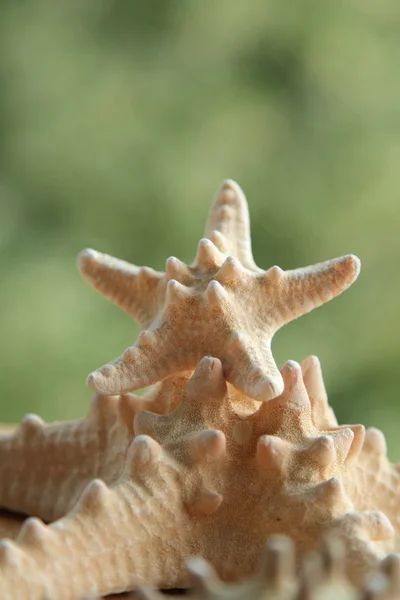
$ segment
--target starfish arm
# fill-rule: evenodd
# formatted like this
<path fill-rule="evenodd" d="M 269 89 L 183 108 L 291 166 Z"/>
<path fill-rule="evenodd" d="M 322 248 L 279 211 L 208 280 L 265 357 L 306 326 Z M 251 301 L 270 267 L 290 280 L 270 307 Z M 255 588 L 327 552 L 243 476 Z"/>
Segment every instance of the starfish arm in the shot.
<path fill-rule="evenodd" d="M 281 309 L 286 323 L 307 313 L 332 299 L 347 289 L 356 279 L 360 270 L 360 261 L 355 255 L 347 255 L 342 257 L 330 260 L 310 266 L 284 272 L 277 278 L 281 296 Z M 269 270 L 264 275 L 269 280 Z"/>
<path fill-rule="evenodd" d="M 240 392 L 244 395 L 259 401 L 268 401 L 280 395 L 283 391 L 284 386 L 282 377 L 272 355 L 269 344 L 264 343 L 262 350 L 251 344 L 245 336 L 236 333 L 232 335 L 231 345 L 228 349 L 227 357 L 223 360 L 224 372 L 227 380 Z"/>
<path fill-rule="evenodd" d="M 154 384 L 171 375 L 170 369 L 171 357 L 168 357 L 168 361 L 166 365 L 167 357 L 160 346 L 154 347 L 150 353 L 144 348 L 139 345 L 133 345 L 126 349 L 124 353 L 117 359 L 103 366 L 89 374 L 87 381 L 87 385 L 93 390 L 101 394 L 116 394 L 142 388 L 146 386 Z"/>
<path fill-rule="evenodd" d="M 163 275 L 147 267 L 138 267 L 129 263 L 91 249 L 85 249 L 78 256 L 78 267 L 84 279 L 109 300 L 125 311 L 141 324 L 150 321 L 156 312 L 155 301 L 156 289 Z"/>
<path fill-rule="evenodd" d="M 223 253 L 231 255 L 239 259 L 242 264 L 249 269 L 259 271 L 254 261 L 251 247 L 250 224 L 248 207 L 246 198 L 242 190 L 238 184 L 231 180 L 226 180 L 218 192 L 214 203 L 210 211 L 205 234 L 219 249 Z"/>
<path fill-rule="evenodd" d="M 110 394 L 123 393 L 149 385 L 168 377 L 173 373 L 195 368 L 201 357 L 194 352 L 186 353 L 179 347 L 169 344 L 160 337 L 156 344 L 156 333 L 144 331 L 139 338 L 138 343 L 128 348 L 120 358 L 91 373 L 87 380 L 89 387 L 101 394 Z M 228 381 L 242 393 L 256 400 L 265 401 L 279 395 L 283 390 L 283 383 L 282 378 L 273 358 L 269 345 L 265 343 L 262 351 L 258 351 L 255 345 L 249 344 L 248 340 L 242 340 L 240 335 L 233 334 L 225 356 L 221 357 L 225 375 Z M 146 347 L 143 340 L 150 342 Z"/>
<path fill-rule="evenodd" d="M 66 514 L 75 503 L 87 483 L 98 476 L 107 482 L 114 481 L 121 473 L 129 444 L 133 436 L 133 422 L 137 409 L 146 406 L 142 398 L 127 395 L 119 397 L 94 396 L 87 418 L 78 421 L 61 423 L 45 424 L 38 416 L 28 414 L 14 432 L 0 436 L 0 506 L 24 514 L 37 516 L 46 521 L 51 521 Z"/>
<path fill-rule="evenodd" d="M 6 540 L 0 543 L 0 587 L 3 599 L 16 598 L 68 600 L 96 595 L 104 595 L 131 590 L 142 580 L 158 587 L 179 587 L 187 577 L 183 558 L 188 554 L 187 541 L 190 531 L 187 514 L 182 506 L 175 469 L 156 442 L 146 436 L 140 436 L 132 444 L 128 452 L 125 470 L 120 480 L 110 487 L 97 478 L 86 487 L 75 508 L 65 517 L 47 526 L 34 517 L 26 521 L 15 543 Z"/>

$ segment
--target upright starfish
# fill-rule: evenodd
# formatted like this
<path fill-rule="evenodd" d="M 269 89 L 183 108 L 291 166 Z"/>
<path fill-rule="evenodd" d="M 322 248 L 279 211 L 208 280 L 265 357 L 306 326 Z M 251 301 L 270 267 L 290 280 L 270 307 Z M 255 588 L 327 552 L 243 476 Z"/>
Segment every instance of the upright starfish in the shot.
<path fill-rule="evenodd" d="M 145 267 L 137 267 L 126 262 L 92 250 L 85 250 L 79 256 L 78 264 L 83 275 L 95 288 L 137 320 L 142 330 L 135 344 L 127 348 L 122 356 L 89 375 L 88 384 L 92 389 L 102 394 L 122 393 L 149 385 L 181 371 L 194 369 L 203 356 L 208 355 L 221 359 L 225 377 L 243 394 L 260 401 L 270 400 L 283 392 L 282 378 L 271 353 L 271 341 L 275 332 L 287 323 L 328 301 L 346 289 L 356 279 L 361 264 L 356 256 L 349 255 L 314 265 L 284 272 L 277 265 L 265 271 L 257 267 L 252 256 L 248 207 L 242 189 L 234 182 L 228 179 L 222 186 L 211 209 L 206 229 L 206 237 L 200 240 L 193 265 L 187 265 L 172 256 L 167 260 L 165 274 Z"/>

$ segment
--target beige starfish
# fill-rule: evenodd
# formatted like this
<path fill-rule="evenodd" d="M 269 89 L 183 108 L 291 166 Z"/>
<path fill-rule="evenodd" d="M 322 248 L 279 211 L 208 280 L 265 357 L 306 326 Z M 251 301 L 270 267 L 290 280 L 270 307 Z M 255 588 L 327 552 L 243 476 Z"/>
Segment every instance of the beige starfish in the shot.
<path fill-rule="evenodd" d="M 363 427 L 338 427 L 331 431 L 319 431 L 313 422 L 324 410 L 313 411 L 299 365 L 290 361 L 281 369 L 286 391 L 279 397 L 264 404 L 255 412 L 241 411 L 242 403 L 236 399 L 237 392 L 225 383 L 221 361 L 206 356 L 201 362 L 187 385 L 180 403 L 171 414 L 160 415 L 147 411 L 137 411 L 134 426 L 135 437 L 129 448 L 119 477 L 108 486 L 97 478 L 87 485 L 75 507 L 64 517 L 47 526 L 34 517 L 26 521 L 16 542 L 4 541 L 0 544 L 0 586 L 4 600 L 14 599 L 16 592 L 26 600 L 43 600 L 49 597 L 65 600 L 91 595 L 114 593 L 135 588 L 141 579 L 159 588 L 188 586 L 185 562 L 187 555 L 200 554 L 210 561 L 224 581 L 234 581 L 251 576 L 255 571 L 267 538 L 274 533 L 289 533 L 295 543 L 299 560 L 315 548 L 323 532 L 334 531 L 346 542 L 346 566 L 353 580 L 359 580 L 365 572 L 379 564 L 386 553 L 385 540 L 393 539 L 394 531 L 387 517 L 376 510 L 360 510 L 349 494 L 345 476 L 351 464 L 358 463 L 363 447 L 362 439 Z M 318 377 L 309 374 L 309 378 L 319 390 Z"/>
<path fill-rule="evenodd" d="M 9 432 L 0 432 L 0 506 L 27 515 L 33 515 L 49 522 L 64 516 L 75 505 L 87 484 L 94 478 L 100 478 L 109 485 L 119 478 L 124 466 L 127 451 L 134 435 L 133 425 L 136 412 L 142 407 L 160 414 L 172 411 L 180 401 L 189 375 L 182 374 L 155 385 L 144 397 L 131 394 L 117 396 L 94 396 L 87 416 L 83 420 L 47 424 L 36 415 L 26 415 L 18 428 Z"/>
<path fill-rule="evenodd" d="M 95 288 L 137 320 L 142 330 L 136 343 L 128 348 L 121 357 L 89 375 L 88 383 L 91 388 L 103 394 L 122 393 L 149 385 L 183 370 L 193 369 L 204 355 L 215 356 L 221 360 L 226 378 L 243 394 L 260 401 L 270 400 L 283 392 L 283 382 L 271 353 L 271 341 L 275 332 L 287 323 L 328 301 L 346 289 L 358 276 L 360 264 L 356 256 L 350 255 L 315 265 L 285 272 L 276 266 L 264 271 L 256 266 L 252 256 L 247 202 L 241 189 L 235 182 L 228 180 L 223 184 L 211 209 L 206 229 L 206 237 L 200 240 L 196 257 L 192 265 L 186 265 L 173 256 L 167 260 L 165 273 L 160 273 L 146 267 L 138 267 L 92 250 L 84 250 L 79 257 L 78 264 L 83 275 Z"/>
<path fill-rule="evenodd" d="M 165 275 L 91 252 L 81 254 L 80 263 L 85 276 L 107 296 L 137 319 L 142 330 L 137 343 L 119 359 L 91 376 L 90 384 L 107 397 L 96 396 L 88 416 L 80 422 L 46 425 L 36 416 L 27 416 L 16 431 L 0 436 L 0 505 L 34 516 L 25 522 L 15 542 L 5 540 L 0 543 L 0 589 L 4 600 L 72 599 L 131 590 L 143 580 L 159 588 L 189 585 L 185 561 L 188 555 L 199 554 L 212 563 L 223 580 L 232 582 L 253 576 L 269 535 L 287 533 L 293 538 L 299 564 L 326 532 L 333 532 L 346 543 L 346 570 L 354 582 L 376 567 L 387 552 L 400 548 L 399 471 L 387 461 L 383 434 L 359 425 L 339 426 L 327 401 L 319 361 L 311 356 L 301 366 L 289 360 L 279 374 L 270 352 L 271 337 L 279 327 L 340 293 L 357 277 L 359 260 L 352 256 L 285 273 L 275 266 L 264 272 L 255 265 L 251 252 L 247 205 L 239 186 L 227 181 L 218 194 L 194 262 L 190 267 L 173 258 L 168 260 Z M 124 392 L 159 381 L 144 399 Z M 35 517 L 53 522 L 48 526 Z"/>
<path fill-rule="evenodd" d="M 200 557 L 194 557 L 187 560 L 187 565 L 190 575 L 191 599 L 196 600 L 396 600 L 400 597 L 400 557 L 396 555 L 389 555 L 382 562 L 378 571 L 360 586 L 353 586 L 346 576 L 345 553 L 343 545 L 335 536 L 325 536 L 319 549 L 303 560 L 299 574 L 295 571 L 294 548 L 290 538 L 280 535 L 270 536 L 261 559 L 257 574 L 251 580 L 231 585 L 222 583 L 212 566 Z M 139 600 L 162 600 L 166 597 L 144 584 L 139 587 Z"/>

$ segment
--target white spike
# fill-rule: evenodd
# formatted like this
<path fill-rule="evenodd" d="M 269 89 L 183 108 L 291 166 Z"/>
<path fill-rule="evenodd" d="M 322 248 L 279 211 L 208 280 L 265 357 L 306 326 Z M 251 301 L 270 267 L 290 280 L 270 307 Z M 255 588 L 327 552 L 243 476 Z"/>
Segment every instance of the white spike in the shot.
<path fill-rule="evenodd" d="M 332 437 L 324 435 L 319 437 L 313 442 L 311 446 L 305 453 L 310 456 L 314 462 L 316 462 L 319 466 L 324 467 L 331 466 L 334 462 L 336 457 L 336 453 L 334 443 Z"/>
<path fill-rule="evenodd" d="M 302 360 L 301 365 L 304 383 L 311 400 L 321 402 L 326 405 L 328 400 L 323 378 L 321 365 L 317 356 L 311 355 Z"/>
<path fill-rule="evenodd" d="M 184 278 L 187 274 L 187 268 L 185 264 L 174 256 L 172 256 L 167 259 L 165 273 L 166 271 L 166 279 L 167 281 L 175 279 L 178 280 Z"/>
<path fill-rule="evenodd" d="M 289 452 L 289 445 L 281 439 L 281 438 L 269 435 L 262 435 L 259 439 L 257 444 L 256 457 L 257 462 L 260 468 L 264 470 L 276 472 L 283 471 Z"/>
<path fill-rule="evenodd" d="M 208 302 L 213 306 L 218 308 L 227 300 L 228 296 L 226 291 L 222 285 L 216 280 L 211 280 L 208 285 L 205 292 L 205 296 Z"/>
<path fill-rule="evenodd" d="M 41 545 L 45 544 L 50 535 L 47 526 L 40 520 L 34 517 L 29 517 L 31 518 L 26 519 L 22 526 L 18 536 L 18 541 L 27 543 L 32 544 L 39 544 Z"/>
<path fill-rule="evenodd" d="M 349 453 L 354 440 L 354 433 L 351 428 L 345 427 L 332 431 L 331 435 L 334 439 L 338 458 L 341 462 L 345 462 Z"/>
<path fill-rule="evenodd" d="M 386 440 L 384 434 L 379 429 L 371 427 L 366 430 L 364 443 L 363 450 L 379 455 L 386 455 L 387 449 Z"/>
<path fill-rule="evenodd" d="M 219 459 L 226 454 L 226 440 L 225 436 L 221 431 L 213 429 L 207 429 L 192 435 L 188 440 L 189 447 L 193 458 L 200 461 L 215 460 Z"/>
<path fill-rule="evenodd" d="M 267 282 L 279 282 L 283 280 L 285 275 L 285 271 L 282 270 L 279 266 L 275 265 L 274 265 L 265 272 L 262 277 Z"/>
<path fill-rule="evenodd" d="M 220 268 L 216 275 L 216 277 L 224 283 L 232 284 L 237 281 L 244 276 L 244 270 L 240 262 L 236 258 L 232 256 L 228 256 L 223 264 Z"/>
<path fill-rule="evenodd" d="M 105 506 L 108 498 L 109 489 L 107 485 L 100 479 L 93 479 L 84 489 L 80 499 L 80 504 L 86 508 L 91 511 L 96 511 L 101 507 Z"/>
<path fill-rule="evenodd" d="M 20 567 L 21 563 L 21 550 L 15 543 L 8 539 L 0 539 L 0 565 L 4 566 L 7 565 L 11 567 L 16 569 Z"/>
<path fill-rule="evenodd" d="M 299 406 L 303 409 L 311 409 L 309 398 L 303 383 L 301 367 L 296 361 L 288 360 L 283 366 L 281 370 L 284 386 L 283 397 L 293 405 Z"/>
<path fill-rule="evenodd" d="M 180 302 L 189 296 L 188 289 L 183 285 L 174 279 L 170 279 L 167 284 L 166 291 L 166 299 L 168 304 L 175 304 Z"/>
<path fill-rule="evenodd" d="M 205 356 L 201 360 L 191 378 L 188 385 L 188 397 L 191 405 L 200 402 L 203 407 L 205 399 L 213 404 L 224 398 L 227 393 L 227 388 L 221 361 L 219 359 L 209 356 Z"/>
<path fill-rule="evenodd" d="M 349 464 L 356 461 L 361 451 L 364 444 L 365 438 L 365 427 L 360 424 L 355 425 L 350 425 L 348 426 L 352 431 L 354 435 L 353 441 L 350 448 L 344 463 Z"/>
<path fill-rule="evenodd" d="M 45 421 L 35 414 L 27 414 L 22 418 L 20 425 L 20 430 L 22 435 L 27 436 L 38 434 L 42 432 L 45 425 Z"/>
<path fill-rule="evenodd" d="M 199 242 L 195 261 L 197 266 L 203 267 L 207 269 L 211 267 L 216 268 L 218 264 L 220 253 L 212 241 L 206 238 L 202 238 Z"/>
<path fill-rule="evenodd" d="M 324 481 L 316 486 L 314 491 L 315 499 L 318 503 L 322 503 L 332 508 L 333 508 L 340 504 L 344 497 L 344 492 L 342 484 L 340 480 L 335 477 L 333 477 L 325 481 Z"/>
<path fill-rule="evenodd" d="M 140 468 L 148 466 L 159 461 L 162 454 L 162 450 L 159 444 L 155 440 L 148 436 L 144 435 L 140 435 L 135 438 L 131 444 L 129 451 L 132 466 Z"/>

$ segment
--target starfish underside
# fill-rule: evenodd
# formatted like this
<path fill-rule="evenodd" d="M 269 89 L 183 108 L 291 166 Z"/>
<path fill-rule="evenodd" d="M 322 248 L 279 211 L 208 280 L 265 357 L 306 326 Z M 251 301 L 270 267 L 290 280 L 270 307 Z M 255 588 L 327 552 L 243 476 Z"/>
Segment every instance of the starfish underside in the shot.
<path fill-rule="evenodd" d="M 285 324 L 334 297 L 351 284 L 359 270 L 359 261 L 351 255 L 314 266 L 285 272 L 277 267 L 262 272 L 252 258 L 247 202 L 237 183 L 226 181 L 218 194 L 192 266 L 170 257 L 164 273 L 137 267 L 90 250 L 80 254 L 79 264 L 84 276 L 100 291 L 137 320 L 142 330 L 137 341 L 117 360 L 90 375 L 87 382 L 96 392 L 87 416 L 78 422 L 47 424 L 34 415 L 28 415 L 15 430 L 0 435 L 0 507 L 28 515 L 15 540 L 0 541 L 0 588 L 3 600 L 68 600 L 132 590 L 145 583 L 156 588 L 178 588 L 195 583 L 197 598 L 208 599 L 263 597 L 266 585 L 275 600 L 337 597 L 337 580 L 331 582 L 336 563 L 323 551 L 323 575 L 310 593 L 309 566 L 298 581 L 287 567 L 291 552 L 283 538 L 272 537 L 265 551 L 268 537 L 287 534 L 295 545 L 297 568 L 326 534 L 345 544 L 345 572 L 354 584 L 381 564 L 386 576 L 377 575 L 386 596 L 361 595 L 344 582 L 343 598 L 395 598 L 398 591 L 398 560 L 387 553 L 400 550 L 399 469 L 388 461 L 383 433 L 357 425 L 339 425 L 328 402 L 318 359 L 310 356 L 300 365 L 288 360 L 279 372 L 270 350 L 272 335 Z M 212 564 L 222 581 L 230 583 L 253 578 L 264 552 L 264 575 L 248 584 L 225 588 L 217 585 L 203 561 L 186 564 L 188 556 L 199 555 Z M 127 392 L 151 384 L 156 384 L 142 397 Z M 142 598 L 158 598 L 157 593 L 141 586 Z"/>

